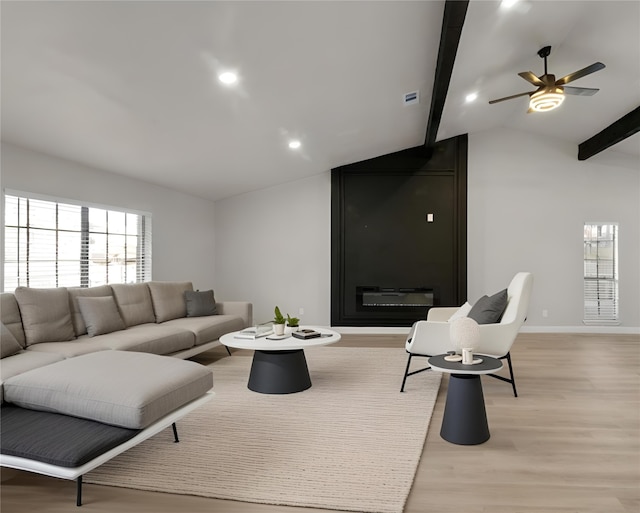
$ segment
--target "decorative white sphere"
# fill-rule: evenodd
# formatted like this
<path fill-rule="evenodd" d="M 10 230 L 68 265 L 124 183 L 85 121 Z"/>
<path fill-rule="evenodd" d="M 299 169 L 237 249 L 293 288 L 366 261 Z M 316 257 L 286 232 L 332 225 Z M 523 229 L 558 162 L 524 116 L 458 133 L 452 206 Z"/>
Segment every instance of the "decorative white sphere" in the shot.
<path fill-rule="evenodd" d="M 462 317 L 451 322 L 450 331 L 450 339 L 453 344 L 455 349 L 460 352 L 462 348 L 476 348 L 480 338 L 480 332 L 478 323 L 474 320 L 468 317 Z"/>

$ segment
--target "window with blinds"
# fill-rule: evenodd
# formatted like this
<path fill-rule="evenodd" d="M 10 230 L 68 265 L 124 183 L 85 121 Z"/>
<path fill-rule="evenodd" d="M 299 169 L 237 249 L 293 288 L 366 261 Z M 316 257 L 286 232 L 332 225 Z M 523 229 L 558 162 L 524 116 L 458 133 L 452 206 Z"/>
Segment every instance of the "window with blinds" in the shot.
<path fill-rule="evenodd" d="M 585 223 L 584 228 L 584 320 L 585 324 L 618 324 L 618 223 Z"/>
<path fill-rule="evenodd" d="M 4 291 L 12 291 L 18 286 L 41 287 L 87 287 L 107 284 L 149 281 L 151 277 L 151 214 L 121 211 L 59 201 L 53 198 L 31 197 L 27 194 L 6 192 L 5 200 Z"/>

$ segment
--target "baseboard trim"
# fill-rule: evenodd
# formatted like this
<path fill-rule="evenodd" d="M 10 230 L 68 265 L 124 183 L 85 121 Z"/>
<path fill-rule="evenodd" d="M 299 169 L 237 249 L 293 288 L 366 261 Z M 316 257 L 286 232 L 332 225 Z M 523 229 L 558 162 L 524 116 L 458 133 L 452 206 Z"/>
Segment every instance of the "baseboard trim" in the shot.
<path fill-rule="evenodd" d="M 519 331 L 523 333 L 574 333 L 597 334 L 640 334 L 640 327 L 603 326 L 586 326 L 523 326 Z"/>
<path fill-rule="evenodd" d="M 411 327 L 342 327 L 338 326 L 329 328 L 342 334 L 401 334 L 405 335 L 409 333 Z"/>
<path fill-rule="evenodd" d="M 635 334 L 640 335 L 640 327 L 602 326 L 523 326 L 520 331 L 522 333 L 573 333 L 596 334 Z M 401 334 L 405 335 L 409 333 L 410 327 L 346 327 L 334 326 L 329 328 L 342 334 Z"/>

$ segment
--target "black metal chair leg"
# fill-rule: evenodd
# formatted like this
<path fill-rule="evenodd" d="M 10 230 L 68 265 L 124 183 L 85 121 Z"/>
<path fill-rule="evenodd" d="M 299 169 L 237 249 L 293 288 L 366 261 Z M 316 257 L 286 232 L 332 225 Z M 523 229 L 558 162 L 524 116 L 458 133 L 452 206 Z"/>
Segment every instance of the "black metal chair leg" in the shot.
<path fill-rule="evenodd" d="M 229 347 L 227 346 L 225 346 L 226 350 L 227 351 L 229 356 L 231 356 L 231 352 Z"/>
<path fill-rule="evenodd" d="M 509 369 L 512 387 L 513 389 L 514 397 L 518 397 L 515 381 L 510 354 L 511 353 L 507 353 L 506 357 L 509 365 Z"/>
<path fill-rule="evenodd" d="M 499 357 L 500 360 L 507 359 L 509 366 L 510 379 L 500 375 L 494 374 L 488 374 L 488 376 L 492 377 L 511 384 L 513 389 L 514 397 L 518 397 L 515 383 L 515 379 L 513 371 L 511 358 L 509 352 L 505 356 Z"/>
<path fill-rule="evenodd" d="M 408 359 L 404 376 L 400 392 L 404 392 L 404 389 L 406 381 L 408 376 L 410 364 L 411 363 L 412 355 L 410 352 L 408 355 Z"/>
<path fill-rule="evenodd" d="M 80 476 L 76 479 L 77 489 L 77 493 L 76 506 L 79 507 L 82 505 L 82 486 L 83 480 L 82 476 Z"/>
<path fill-rule="evenodd" d="M 174 437 L 174 443 L 179 443 L 179 439 L 178 436 L 176 423 L 174 422 L 172 425 Z"/>

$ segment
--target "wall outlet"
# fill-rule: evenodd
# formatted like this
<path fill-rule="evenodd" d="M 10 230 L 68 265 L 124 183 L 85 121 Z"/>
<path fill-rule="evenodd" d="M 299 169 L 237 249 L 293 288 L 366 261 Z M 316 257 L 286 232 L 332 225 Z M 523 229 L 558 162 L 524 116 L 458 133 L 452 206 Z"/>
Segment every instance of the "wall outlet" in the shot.
<path fill-rule="evenodd" d="M 300 307 L 299 310 L 298 315 L 302 316 L 303 314 L 304 316 L 304 308 Z"/>
<path fill-rule="evenodd" d="M 543 309 L 542 312 L 542 316 L 543 318 L 547 318 L 548 316 L 548 311 L 547 309 Z"/>

